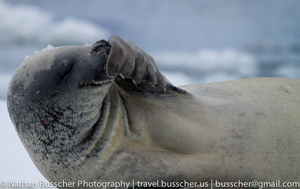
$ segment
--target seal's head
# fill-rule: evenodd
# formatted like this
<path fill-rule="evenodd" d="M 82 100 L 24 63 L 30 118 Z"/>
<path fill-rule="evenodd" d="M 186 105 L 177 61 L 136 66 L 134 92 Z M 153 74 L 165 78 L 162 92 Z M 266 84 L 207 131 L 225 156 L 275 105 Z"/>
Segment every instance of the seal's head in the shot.
<path fill-rule="evenodd" d="M 8 108 L 11 118 L 22 141 L 30 155 L 35 154 L 46 154 L 65 150 L 75 145 L 79 145 L 88 135 L 89 130 L 99 119 L 101 112 L 101 108 L 105 95 L 105 88 L 109 88 L 114 78 L 107 76 L 105 67 L 110 48 L 108 41 L 101 40 L 89 46 L 77 46 L 59 47 L 38 52 L 26 59 L 16 71 L 10 83 L 7 97 Z M 55 133 L 61 133 L 59 139 Z"/>
<path fill-rule="evenodd" d="M 140 108 L 141 112 L 145 111 L 144 104 L 147 108 L 154 106 L 153 102 L 159 103 L 156 99 L 165 99 L 173 95 L 178 89 L 170 84 L 157 68 L 154 59 L 133 43 L 122 39 L 116 36 L 111 36 L 108 42 L 104 40 L 97 42 L 90 46 L 78 46 L 58 47 L 38 52 L 25 60 L 16 71 L 9 85 L 7 102 L 10 115 L 20 138 L 31 158 L 42 174 L 50 181 L 73 181 L 77 179 L 117 179 L 116 175 L 122 177 L 118 163 L 112 163 L 110 158 L 121 150 L 127 151 L 123 147 L 124 141 L 137 141 L 144 144 L 144 137 L 147 144 L 149 140 L 144 119 L 144 113 L 139 114 L 136 109 Z M 126 143 L 126 148 L 130 148 L 131 143 Z M 147 96 L 149 101 L 145 100 Z"/>

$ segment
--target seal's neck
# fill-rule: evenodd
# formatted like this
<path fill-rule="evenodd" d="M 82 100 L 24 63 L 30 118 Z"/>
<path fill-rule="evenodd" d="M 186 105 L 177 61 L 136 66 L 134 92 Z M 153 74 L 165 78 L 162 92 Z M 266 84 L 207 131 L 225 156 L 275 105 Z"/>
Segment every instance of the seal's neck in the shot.
<path fill-rule="evenodd" d="M 121 178 L 116 178 L 118 175 L 110 175 L 109 171 L 105 172 L 102 178 L 109 178 L 113 176 L 116 180 L 120 179 L 125 180 L 132 181 L 132 178 L 139 181 L 148 180 L 156 181 L 162 178 L 167 181 L 181 181 L 189 179 L 189 181 L 198 181 L 203 178 L 198 174 L 209 170 L 208 166 L 218 166 L 220 165 L 210 165 L 209 162 L 219 162 L 213 153 L 207 153 L 204 148 L 200 140 L 204 140 L 200 135 L 202 130 L 195 125 L 191 125 L 193 121 L 188 114 L 190 110 L 186 111 L 186 106 L 190 106 L 193 110 L 192 104 L 193 96 L 180 94 L 171 92 L 167 95 L 163 95 L 159 96 L 147 93 L 139 94 L 128 93 L 117 85 L 113 85 L 109 93 L 111 106 L 110 113 L 114 121 L 111 125 L 106 125 L 106 127 L 114 128 L 114 135 L 111 135 L 110 144 L 107 148 L 105 154 L 109 154 L 102 170 L 111 170 L 113 166 L 116 172 L 121 173 L 126 172 Z M 126 162 L 126 164 L 120 163 L 121 162 Z M 154 172 L 155 170 L 155 174 L 149 174 Z M 197 169 L 194 165 L 197 164 Z M 208 174 L 213 175 L 213 172 Z"/>
<path fill-rule="evenodd" d="M 177 153 L 198 153 L 204 150 L 201 145 L 196 146 L 193 144 L 197 143 L 201 144 L 201 132 L 199 125 L 195 125 L 194 116 L 192 116 L 190 112 L 197 106 L 195 103 L 193 95 L 186 92 L 178 91 L 181 89 L 174 90 L 175 87 L 167 87 L 165 92 L 161 94 L 142 91 L 140 92 L 130 92 L 124 90 L 117 85 L 114 86 L 116 87 L 127 119 L 127 123 L 124 123 L 124 136 L 128 141 L 151 148 L 162 150 L 173 151 Z"/>

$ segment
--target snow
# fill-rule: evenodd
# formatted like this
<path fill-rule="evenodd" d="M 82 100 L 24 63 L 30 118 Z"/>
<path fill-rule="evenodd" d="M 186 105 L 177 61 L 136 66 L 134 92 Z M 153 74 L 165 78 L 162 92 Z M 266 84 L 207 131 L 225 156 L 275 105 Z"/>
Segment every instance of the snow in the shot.
<path fill-rule="evenodd" d="M 6 99 L 8 86 L 9 84 L 9 82 L 12 76 L 12 73 L 1 73 L 0 76 L 0 100 L 2 100 Z"/>
<path fill-rule="evenodd" d="M 49 44 L 49 45 L 41 50 L 44 52 L 46 52 L 54 49 L 54 47 L 53 46 Z"/>
<path fill-rule="evenodd" d="M 4 182 L 8 183 L 10 181 L 18 182 L 23 181 L 34 182 L 47 181 L 41 174 L 35 166 L 31 160 L 29 156 L 19 138 L 9 117 L 7 109 L 6 101 L 0 100 L 0 117 L 1 123 L 0 142 L 0 146 L 1 151 L 0 156 L 0 182 Z"/>

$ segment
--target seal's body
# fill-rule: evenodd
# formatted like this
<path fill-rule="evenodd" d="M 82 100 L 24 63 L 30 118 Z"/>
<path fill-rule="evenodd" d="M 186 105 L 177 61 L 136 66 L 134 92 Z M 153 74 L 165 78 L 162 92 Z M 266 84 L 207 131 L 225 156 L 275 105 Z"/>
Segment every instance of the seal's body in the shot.
<path fill-rule="evenodd" d="M 254 78 L 207 84 L 189 85 L 178 88 L 170 84 L 158 70 L 152 58 L 134 44 L 117 37 L 111 37 L 110 42 L 100 41 L 90 46 L 61 47 L 44 52 L 39 52 L 23 62 L 16 72 L 11 81 L 8 94 L 8 110 L 18 133 L 24 145 L 37 167 L 48 180 L 58 182 L 63 180 L 75 182 L 79 180 L 92 181 L 154 181 L 158 180 L 171 181 L 210 181 L 211 179 L 221 181 L 251 181 L 255 179 L 259 181 L 294 181 L 298 179 L 300 168 L 300 80 L 280 78 Z"/>

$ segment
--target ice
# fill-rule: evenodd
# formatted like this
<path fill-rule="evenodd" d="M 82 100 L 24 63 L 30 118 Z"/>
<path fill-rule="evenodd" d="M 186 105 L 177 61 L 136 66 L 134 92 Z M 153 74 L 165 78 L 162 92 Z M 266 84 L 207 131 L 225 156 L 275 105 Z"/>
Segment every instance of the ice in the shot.
<path fill-rule="evenodd" d="M 93 43 L 85 43 L 84 46 L 87 47 L 91 46 Z"/>
<path fill-rule="evenodd" d="M 250 54 L 231 49 L 217 50 L 202 49 L 195 52 L 187 52 L 183 51 L 175 52 L 176 51 L 171 52 L 167 52 L 153 53 L 153 57 L 154 57 L 157 63 L 164 67 L 171 67 L 175 69 L 179 69 L 183 71 L 189 70 L 195 72 L 195 71 L 208 72 L 206 73 L 212 72 L 216 72 L 220 70 L 223 72 L 229 72 L 238 73 L 244 77 L 248 76 L 255 75 L 257 63 L 255 58 L 250 55 Z"/>
<path fill-rule="evenodd" d="M 300 67 L 295 65 L 281 65 L 281 66 L 276 72 L 277 75 L 281 77 L 297 78 L 299 78 L 300 72 Z"/>
<path fill-rule="evenodd" d="M 161 73 L 163 73 L 163 74 L 173 85 L 178 86 L 190 84 L 194 84 L 199 82 L 198 80 L 198 82 L 194 80 L 189 76 L 186 74 L 182 72 L 169 72 L 165 71 Z"/>

